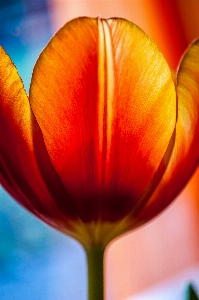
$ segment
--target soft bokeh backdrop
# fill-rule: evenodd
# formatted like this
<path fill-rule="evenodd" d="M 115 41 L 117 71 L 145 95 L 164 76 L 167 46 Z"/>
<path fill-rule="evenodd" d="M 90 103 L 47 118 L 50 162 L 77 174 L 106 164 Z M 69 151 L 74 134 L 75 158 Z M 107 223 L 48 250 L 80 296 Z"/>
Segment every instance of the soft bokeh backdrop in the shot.
<path fill-rule="evenodd" d="M 157 44 L 164 54 L 172 68 L 175 69 L 184 50 L 191 41 L 199 35 L 199 0 L 193 0 L 102 0 L 98 1 L 90 0 L 35 0 L 31 1 L 21 0 L 0 0 L 0 43 L 10 55 L 18 69 L 28 91 L 32 69 L 38 55 L 49 39 L 59 27 L 72 18 L 84 15 L 95 17 L 99 15 L 103 17 L 117 16 L 127 18 L 142 27 Z M 155 299 L 153 288 L 158 286 L 162 288 L 161 300 L 171 300 L 178 299 L 182 292 L 183 286 L 178 283 L 192 280 L 199 288 L 199 278 L 195 276 L 195 270 L 199 270 L 199 171 L 197 171 L 187 188 L 167 210 L 148 225 L 119 239 L 110 245 L 106 254 L 106 290 L 108 300 L 121 300 L 134 295 L 141 294 L 132 299 L 146 300 L 152 294 L 151 299 Z M 1 187 L 0 194 L 0 299 L 13 300 L 13 294 L 16 300 L 31 300 L 35 299 L 52 300 L 86 300 L 86 265 L 85 256 L 80 246 L 73 240 L 58 233 L 40 222 L 16 204 Z M 185 273 L 186 281 L 176 281 L 172 278 Z M 166 290 L 163 289 L 163 282 L 170 280 Z"/>

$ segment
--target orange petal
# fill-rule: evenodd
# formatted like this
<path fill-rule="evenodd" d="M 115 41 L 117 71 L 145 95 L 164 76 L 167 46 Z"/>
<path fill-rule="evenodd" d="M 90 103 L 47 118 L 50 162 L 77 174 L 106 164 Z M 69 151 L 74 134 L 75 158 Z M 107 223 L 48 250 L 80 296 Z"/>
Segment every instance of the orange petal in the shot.
<path fill-rule="evenodd" d="M 18 185 L 13 181 L 17 180 L 19 182 L 24 173 L 29 174 L 29 170 L 27 169 L 26 158 L 29 158 L 31 151 L 30 151 L 32 142 L 31 127 L 31 112 L 27 96 L 24 89 L 23 84 L 19 76 L 15 67 L 7 55 L 1 47 L 0 50 L 0 88 L 1 92 L 0 97 L 0 118 L 1 122 L 0 131 L 1 149 L 0 147 L 1 170 L 1 176 L 4 174 L 0 181 L 4 183 L 5 178 L 7 178 L 6 186 L 9 181 L 10 188 L 7 190 L 11 192 L 13 186 Z M 26 184 L 26 179 L 23 178 L 22 186 Z M 27 203 L 28 206 L 32 204 Z M 11 169 L 12 176 L 10 173 Z"/>
<path fill-rule="evenodd" d="M 30 93 L 30 100 L 32 108 L 43 134 L 46 146 L 53 164 L 70 195 L 74 200 L 80 211 L 84 212 L 87 219 L 91 217 L 110 220 L 126 214 L 131 209 L 150 183 L 164 155 L 174 130 L 176 118 L 176 99 L 175 90 L 170 71 L 165 60 L 153 42 L 134 24 L 122 19 L 112 19 L 106 20 L 86 18 L 79 18 L 67 23 L 53 38 L 44 50 L 36 64 L 33 75 Z"/>
<path fill-rule="evenodd" d="M 173 133 L 175 127 L 176 117 L 176 95 L 174 86 L 169 68 L 164 58 L 155 45 L 143 31 L 134 24 L 125 20 L 111 19 L 108 22 L 112 37 L 113 53 L 115 53 L 115 103 L 112 104 L 115 111 L 115 119 L 112 137 L 112 167 L 109 174 L 110 181 L 114 174 L 116 173 L 118 177 L 115 181 L 115 195 L 118 195 L 121 190 L 123 193 L 119 200 L 118 210 L 122 210 L 123 203 L 122 199 L 127 195 L 126 205 L 128 209 L 134 210 L 137 205 L 139 199 L 147 190 L 155 173 L 158 168 L 165 153 Z M 111 210 L 115 204 L 115 200 L 113 198 Z"/>
<path fill-rule="evenodd" d="M 148 203 L 142 212 L 137 221 L 142 223 L 152 218 L 165 208 L 177 195 L 183 188 L 193 173 L 199 162 L 199 40 L 197 40 L 189 47 L 182 60 L 178 71 L 177 78 L 178 109 L 178 117 L 176 127 L 176 137 L 173 152 L 167 169 L 158 187 Z"/>
<path fill-rule="evenodd" d="M 54 219 L 64 218 L 60 214 L 58 207 L 59 206 L 60 190 L 61 186 L 56 178 L 56 174 L 48 157 L 45 149 L 43 140 L 37 124 L 31 111 L 28 98 L 26 94 L 21 80 L 14 65 L 4 50 L 0 46 L 0 88 L 1 92 L 0 97 L 0 168 L 0 181 L 2 184 L 15 199 L 32 212 L 49 223 L 53 224 Z M 67 197 L 61 188 L 62 195 L 64 195 L 68 214 L 72 214 L 72 208 L 67 203 Z M 41 168 L 43 177 L 42 179 L 38 164 L 38 162 L 41 166 L 41 160 L 44 165 Z M 52 196 L 57 199 L 56 205 Z M 37 161 L 36 156 L 39 156 L 39 161 Z M 64 201 L 60 209 L 63 209 Z M 50 181 L 51 178 L 53 185 Z M 45 172 L 47 173 L 45 177 Z"/>

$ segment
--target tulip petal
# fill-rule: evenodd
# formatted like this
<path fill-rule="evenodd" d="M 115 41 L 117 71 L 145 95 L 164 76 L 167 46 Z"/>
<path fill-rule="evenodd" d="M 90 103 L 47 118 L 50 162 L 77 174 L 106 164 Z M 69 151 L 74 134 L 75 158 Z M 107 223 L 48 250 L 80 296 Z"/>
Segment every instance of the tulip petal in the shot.
<path fill-rule="evenodd" d="M 41 54 L 35 66 L 30 91 L 30 103 L 42 132 L 47 150 L 52 162 L 69 194 L 82 214 L 81 218 L 87 221 L 102 219 L 110 221 L 121 218 L 129 211 L 147 188 L 160 164 L 174 131 L 176 119 L 176 94 L 170 71 L 165 60 L 153 42 L 134 24 L 122 19 L 106 19 L 78 18 L 66 24 L 53 38 Z"/>
<path fill-rule="evenodd" d="M 199 40 L 196 40 L 189 48 L 183 57 L 177 74 L 177 84 L 178 106 L 178 117 L 176 127 L 176 136 L 175 143 L 172 155 L 165 173 L 155 192 L 139 216 L 136 222 L 144 223 L 145 222 L 152 218 L 164 209 L 177 195 L 183 188 L 192 175 L 198 164 L 199 160 Z M 137 226 L 137 223 L 136 223 L 132 226 Z"/>
<path fill-rule="evenodd" d="M 21 80 L 14 65 L 12 63 L 10 59 L 1 47 L 0 49 L 0 88 L 1 92 L 0 99 L 0 115 L 1 124 L 0 129 L 1 151 L 0 153 L 1 157 L 1 175 L 4 174 L 3 178 L 1 178 L 1 183 L 7 177 L 12 185 L 15 185 L 15 178 L 18 182 L 21 180 L 24 187 L 27 183 L 22 174 L 30 174 L 29 170 L 27 168 L 26 157 L 29 159 L 32 140 L 31 133 L 31 113 L 27 95 L 26 94 Z M 12 175 L 10 174 L 9 169 L 14 173 L 13 177 L 11 180 Z"/>
<path fill-rule="evenodd" d="M 65 200 L 65 205 L 67 208 L 67 212 L 71 219 L 74 215 L 75 209 L 69 205 L 69 200 L 61 185 L 56 177 L 56 173 L 48 157 L 40 130 L 34 116 L 31 111 L 29 101 L 20 78 L 14 65 L 4 50 L 0 46 L 0 88 L 1 92 L 0 97 L 0 142 L 0 181 L 3 185 L 16 200 L 32 212 L 48 223 L 55 225 L 59 227 L 58 222 L 53 223 L 56 218 L 66 224 L 66 218 L 67 214 L 63 215 L 59 210 L 63 210 L 63 205 L 58 207 L 60 195 L 61 192 Z M 43 178 L 42 179 L 38 164 L 42 161 L 43 165 L 41 166 Z M 58 198 L 55 205 L 54 198 Z M 40 158 L 37 160 L 37 155 Z"/>
<path fill-rule="evenodd" d="M 113 53 L 115 53 L 115 108 L 115 116 L 114 129 L 112 135 L 112 166 L 109 173 L 109 185 L 114 173 L 118 174 L 113 187 L 115 190 L 115 198 L 112 202 L 112 206 L 109 211 L 113 210 L 116 201 L 118 198 L 118 211 L 122 211 L 123 201 L 120 199 L 126 197 L 126 211 L 135 210 L 141 196 L 147 192 L 151 184 L 153 178 L 160 165 L 163 158 L 165 155 L 165 167 L 170 155 L 165 154 L 168 147 L 172 148 L 173 133 L 175 129 L 176 115 L 176 93 L 169 68 L 164 58 L 155 45 L 145 34 L 141 29 L 126 20 L 110 19 L 108 22 L 112 37 Z M 123 190 L 123 195 L 119 192 Z M 118 193 L 121 197 L 117 197 Z"/>

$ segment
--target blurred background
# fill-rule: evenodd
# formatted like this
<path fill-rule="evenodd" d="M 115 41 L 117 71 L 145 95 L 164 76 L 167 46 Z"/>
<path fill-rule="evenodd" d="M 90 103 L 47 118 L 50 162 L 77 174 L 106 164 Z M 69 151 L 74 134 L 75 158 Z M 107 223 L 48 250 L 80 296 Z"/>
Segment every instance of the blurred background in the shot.
<path fill-rule="evenodd" d="M 190 42 L 199 35 L 199 0 L 105 0 L 69 0 L 0 0 L 0 44 L 11 57 L 16 66 L 28 92 L 33 67 L 38 56 L 48 41 L 59 28 L 70 19 L 83 15 L 95 17 L 99 15 L 103 17 L 117 16 L 129 19 L 139 25 L 157 44 L 165 56 L 172 69 L 176 70 L 180 57 Z M 185 189 L 170 207 L 150 223 L 110 244 L 106 253 L 106 288 L 107 300 L 165 300 L 184 299 L 186 284 L 191 281 L 199 292 L 199 169 Z M 87 281 L 86 274 L 86 259 L 83 251 L 79 244 L 42 223 L 23 209 L 0 187 L 0 299 L 9 300 L 33 300 L 37 299 L 50 300 L 86 300 Z"/>

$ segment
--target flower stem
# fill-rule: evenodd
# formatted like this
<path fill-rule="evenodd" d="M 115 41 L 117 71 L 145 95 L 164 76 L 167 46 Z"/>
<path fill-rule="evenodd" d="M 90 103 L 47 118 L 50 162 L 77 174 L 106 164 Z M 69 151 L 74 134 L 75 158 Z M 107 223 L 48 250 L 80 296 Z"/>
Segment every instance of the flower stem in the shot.
<path fill-rule="evenodd" d="M 88 268 L 88 300 L 103 300 L 104 298 L 104 270 L 103 266 L 104 266 L 103 262 L 104 254 L 104 248 L 99 247 L 95 247 L 86 251 L 87 256 Z"/>

